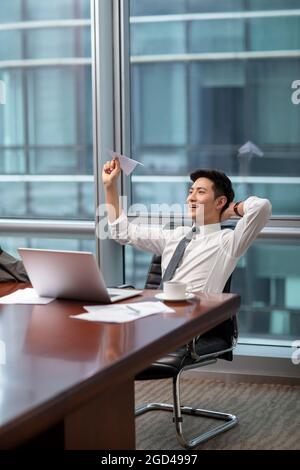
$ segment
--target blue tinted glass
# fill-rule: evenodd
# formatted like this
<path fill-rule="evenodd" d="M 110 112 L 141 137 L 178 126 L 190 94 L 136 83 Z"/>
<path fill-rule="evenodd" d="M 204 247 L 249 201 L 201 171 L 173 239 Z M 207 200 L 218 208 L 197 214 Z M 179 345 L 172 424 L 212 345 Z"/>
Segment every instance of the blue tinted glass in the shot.
<path fill-rule="evenodd" d="M 243 20 L 207 20 L 205 21 L 191 21 L 189 27 L 189 52 L 197 53 L 204 52 L 233 52 L 245 50 L 245 25 Z"/>
<path fill-rule="evenodd" d="M 242 305 L 239 312 L 239 337 L 253 339 L 254 343 L 259 338 L 262 342 L 266 340 L 275 344 L 280 340 L 292 341 L 299 338 L 300 332 L 300 296 L 299 292 L 300 278 L 299 274 L 300 254 L 299 243 L 277 243 L 271 240 L 257 241 L 240 261 L 233 274 L 231 291 L 240 293 L 242 298 Z M 140 251 L 128 246 L 126 250 L 126 281 L 140 288 L 144 288 L 147 272 L 153 255 Z"/>
<path fill-rule="evenodd" d="M 0 147 L 0 151 L 6 148 L 10 146 L 22 146 L 25 142 L 25 132 L 23 124 L 24 103 L 23 96 L 24 89 L 23 85 L 24 81 L 24 73 L 22 70 L 14 69 L 0 69 L 0 80 L 2 80 L 5 85 L 6 103 L 5 105 L 0 105 L 0 144 L 3 148 Z"/>
<path fill-rule="evenodd" d="M 249 49 L 257 51 L 262 50 L 300 50 L 300 18 L 295 16 L 296 17 L 286 17 L 283 21 L 283 17 L 267 18 L 257 18 L 249 20 L 249 33 L 250 41 Z"/>
<path fill-rule="evenodd" d="M 133 110 L 133 142 L 145 145 L 185 144 L 187 135 L 185 126 L 186 118 L 186 78 L 184 66 L 181 64 L 150 64 L 152 65 L 135 66 L 132 71 L 132 84 Z"/>
<path fill-rule="evenodd" d="M 22 56 L 23 47 L 22 44 L 22 35 L 19 31 L 11 30 L 5 31 L 0 31 L 0 61 L 13 60 L 20 59 Z M 1 74 L 1 68 L 0 71 Z"/>
<path fill-rule="evenodd" d="M 1 217 L 26 217 L 88 219 L 93 218 L 93 175 L 91 68 L 89 63 L 81 65 L 76 64 L 77 57 L 89 61 L 91 56 L 90 25 L 77 25 L 75 19 L 90 18 L 89 0 L 55 0 L 48 2 L 29 0 L 25 2 L 1 0 L 0 23 L 13 23 L 0 27 L 0 76 L 1 86 L 0 127 Z M 34 28 L 18 28 L 19 21 L 45 21 L 45 23 L 33 24 Z M 70 20 L 70 26 L 58 27 L 57 20 Z M 6 103 L 2 104 L 2 89 L 5 89 Z"/>
<path fill-rule="evenodd" d="M 217 1 L 207 0 L 187 0 L 187 8 L 188 12 L 195 13 L 203 13 L 220 12 L 243 11 L 245 8 L 245 0 L 221 0 Z"/>
<path fill-rule="evenodd" d="M 225 171 L 232 179 L 237 200 L 242 200 L 253 194 L 271 199 L 274 216 L 300 217 L 300 113 L 300 88 L 296 81 L 300 81 L 300 22 L 300 2 L 291 0 L 230 0 L 214 2 L 210 0 L 187 0 L 177 12 L 168 2 L 137 1 L 131 1 L 131 14 L 140 16 L 131 21 L 131 60 L 132 82 L 131 96 L 132 156 L 145 164 L 132 175 L 132 203 L 144 204 L 149 210 L 156 204 L 185 204 L 189 173 L 196 168 L 216 168 Z M 232 290 L 242 294 L 242 309 L 240 315 L 240 335 L 254 341 L 258 338 L 276 343 L 281 340 L 299 339 L 300 329 L 299 264 L 299 243 L 283 238 L 280 242 L 273 239 L 259 239 L 240 261 L 234 274 Z M 126 281 L 143 288 L 152 255 L 126 246 Z M 262 157 L 253 152 L 239 153 L 239 148 L 248 141 L 254 142 L 262 152 Z M 146 15 L 167 15 L 156 19 Z"/>
<path fill-rule="evenodd" d="M 186 0 L 130 0 L 130 12 L 131 16 L 150 15 L 165 15 L 173 14 L 184 13 L 186 8 Z"/>
<path fill-rule="evenodd" d="M 247 6 L 249 10 L 273 10 L 273 11 L 285 9 L 289 10 L 294 9 L 299 9 L 300 5 L 298 0 L 271 0 L 273 1 L 267 0 L 250 0 L 252 1 L 248 2 Z"/>
<path fill-rule="evenodd" d="M 30 210 L 33 217 L 48 218 L 53 218 L 57 216 L 57 209 L 59 206 L 60 218 L 75 218 L 79 211 L 79 201 L 78 197 L 80 189 L 78 185 L 72 182 L 56 183 L 54 182 L 42 183 L 36 182 L 38 183 L 31 183 L 30 188 Z"/>
<path fill-rule="evenodd" d="M 0 23 L 11 23 L 21 21 L 55 20 L 72 19 L 90 19 L 90 0 L 53 0 L 49 1 L 33 0 L 7 0 L 1 0 L 0 17 Z"/>
<path fill-rule="evenodd" d="M 1 196 L 0 201 L 0 211 L 1 217 L 21 217 L 21 218 L 26 216 L 26 184 L 22 180 L 17 182 L 11 181 L 3 182 L 4 177 L 0 183 L 0 192 Z"/>
<path fill-rule="evenodd" d="M 131 55 L 162 54 L 180 53 L 185 52 L 185 25 L 181 22 L 174 22 L 170 23 L 158 23 L 138 24 L 132 25 L 131 34 Z"/>
<path fill-rule="evenodd" d="M 21 21 L 22 19 L 22 8 L 23 0 L 1 0 L 0 17 L 0 24 L 3 23 L 7 23 Z"/>
<path fill-rule="evenodd" d="M 265 241 L 257 241 L 240 261 L 234 272 L 232 284 L 233 291 L 242 294 L 242 304 L 239 314 L 239 333 L 241 337 L 264 338 L 271 340 L 276 344 L 276 340 L 293 340 L 299 338 L 300 330 L 300 303 L 299 288 L 300 278 L 299 274 L 300 252 L 298 242 L 291 243 L 290 241 L 277 243 L 271 240 Z"/>
<path fill-rule="evenodd" d="M 27 0 L 26 4 L 26 20 L 44 20 L 81 18 L 90 18 L 90 0 L 52 0 L 47 2 L 39 0 Z"/>
<path fill-rule="evenodd" d="M 53 59 L 79 57 L 85 57 L 89 58 L 91 54 L 90 29 L 87 27 L 73 28 L 56 28 L 52 28 L 25 30 L 20 31 L 16 30 L 6 31 L 0 31 L 0 60 L 41 59 Z"/>
<path fill-rule="evenodd" d="M 15 175 L 24 173 L 26 169 L 26 152 L 22 149 L 14 149 L 8 150 L 0 147 L 0 175 L 12 174 L 16 174 Z"/>
<path fill-rule="evenodd" d="M 57 250 L 86 251 L 95 253 L 96 250 L 94 237 L 90 238 L 84 238 L 74 235 L 70 239 L 66 237 L 57 238 L 43 237 L 37 234 L 34 236 L 29 236 L 25 234 L 20 234 L 17 236 L 6 236 L 0 237 L 0 245 L 3 249 L 19 259 L 18 247 L 22 247 Z"/>

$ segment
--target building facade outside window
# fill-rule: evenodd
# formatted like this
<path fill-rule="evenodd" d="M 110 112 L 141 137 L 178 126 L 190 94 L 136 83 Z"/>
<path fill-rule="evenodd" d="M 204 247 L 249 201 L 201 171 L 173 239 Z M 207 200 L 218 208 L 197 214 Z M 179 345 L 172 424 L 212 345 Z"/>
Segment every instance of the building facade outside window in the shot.
<path fill-rule="evenodd" d="M 0 218 L 94 221 L 94 194 L 92 124 L 90 0 L 55 0 L 49 1 L 27 0 L 1 0 L 0 19 L 0 81 L 5 84 L 6 102 L 0 106 Z M 94 250 L 94 241 L 85 239 L 74 241 L 65 239 L 59 248 L 83 249 L 88 246 Z M 49 237 L 38 242 L 36 238 L 21 236 L 24 245 L 55 247 L 57 243 Z M 19 241 L 17 236 L 3 238 L 3 248 L 16 252 Z"/>
<path fill-rule="evenodd" d="M 169 0 L 163 2 L 146 0 L 130 0 L 131 123 L 132 142 L 130 155 L 146 165 L 138 168 L 131 179 L 133 203 L 154 204 L 184 203 L 189 185 L 188 175 L 194 168 L 217 168 L 226 172 L 233 182 L 237 200 L 242 200 L 253 194 L 270 199 L 273 206 L 273 215 L 299 227 L 300 209 L 300 106 L 292 102 L 292 83 L 300 77 L 300 3 L 295 1 L 228 0 L 217 2 L 202 0 Z M 300 282 L 300 271 L 298 261 L 299 241 L 264 239 L 256 242 L 240 262 L 233 276 L 233 292 L 241 292 L 243 304 L 240 315 L 240 335 L 254 340 L 269 340 L 275 344 L 289 343 L 300 336 L 300 300 L 298 293 Z M 126 247 L 127 281 L 142 286 L 151 256 Z M 259 148 L 259 152 L 239 153 L 240 147 L 249 141 Z"/>

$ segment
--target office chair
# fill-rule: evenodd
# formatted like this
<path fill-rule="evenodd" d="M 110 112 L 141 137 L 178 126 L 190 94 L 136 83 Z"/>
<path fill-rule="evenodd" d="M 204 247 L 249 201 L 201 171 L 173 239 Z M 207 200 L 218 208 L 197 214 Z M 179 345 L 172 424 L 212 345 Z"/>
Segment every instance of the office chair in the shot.
<path fill-rule="evenodd" d="M 180 400 L 180 380 L 183 372 L 214 363 L 219 359 L 232 360 L 232 351 L 236 344 L 237 340 L 237 325 L 235 316 L 201 336 L 193 339 L 192 341 L 173 352 L 166 355 L 153 363 L 146 369 L 140 373 L 134 378 L 137 380 L 152 380 L 172 378 L 173 382 L 173 404 L 157 403 L 149 403 L 138 406 L 135 411 L 135 415 L 138 416 L 149 411 L 158 410 L 173 412 L 173 420 L 178 441 L 185 449 L 190 449 L 221 433 L 230 429 L 238 423 L 238 419 L 235 415 L 227 413 L 201 409 L 188 406 L 182 406 Z M 225 421 L 209 430 L 188 440 L 183 436 L 183 421 L 182 414 L 200 416 Z M 161 256 L 154 255 L 148 272 L 145 289 L 154 289 L 159 287 L 161 279 Z M 222 292 L 230 293 L 231 275 Z"/>

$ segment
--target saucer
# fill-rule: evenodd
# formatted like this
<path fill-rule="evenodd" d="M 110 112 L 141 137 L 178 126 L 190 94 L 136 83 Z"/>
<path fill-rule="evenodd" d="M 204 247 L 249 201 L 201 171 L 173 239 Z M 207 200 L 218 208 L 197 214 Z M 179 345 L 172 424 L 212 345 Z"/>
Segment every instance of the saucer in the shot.
<path fill-rule="evenodd" d="M 185 297 L 176 299 L 170 298 L 168 298 L 163 292 L 155 295 L 155 299 L 156 298 L 160 300 L 168 301 L 173 302 L 184 301 L 192 299 L 196 297 L 196 295 L 192 293 L 187 293 L 186 292 Z"/>

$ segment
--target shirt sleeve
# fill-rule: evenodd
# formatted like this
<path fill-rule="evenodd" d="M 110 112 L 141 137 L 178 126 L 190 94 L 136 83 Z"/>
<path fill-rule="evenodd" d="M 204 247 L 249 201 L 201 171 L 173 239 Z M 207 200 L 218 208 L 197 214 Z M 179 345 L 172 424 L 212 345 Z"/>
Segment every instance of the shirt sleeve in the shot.
<path fill-rule="evenodd" d="M 169 230 L 165 230 L 161 227 L 156 227 L 148 225 L 143 226 L 132 222 L 131 224 L 123 211 L 119 218 L 112 223 L 108 222 L 110 237 L 122 245 L 131 245 L 135 247 L 158 255 L 162 254 L 169 237 Z"/>
<path fill-rule="evenodd" d="M 241 257 L 249 247 L 251 243 L 255 240 L 259 233 L 266 225 L 271 215 L 272 206 L 268 199 L 259 198 L 255 196 L 252 196 L 243 202 L 244 216 L 237 222 L 235 229 L 231 232 L 231 236 L 224 239 L 223 247 L 227 254 L 232 257 L 237 258 Z"/>

